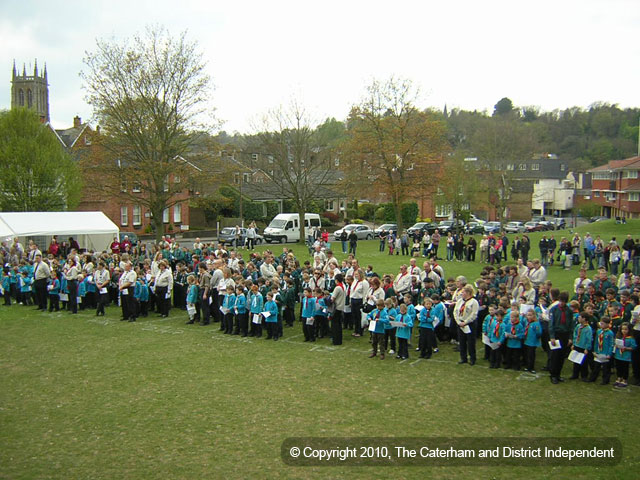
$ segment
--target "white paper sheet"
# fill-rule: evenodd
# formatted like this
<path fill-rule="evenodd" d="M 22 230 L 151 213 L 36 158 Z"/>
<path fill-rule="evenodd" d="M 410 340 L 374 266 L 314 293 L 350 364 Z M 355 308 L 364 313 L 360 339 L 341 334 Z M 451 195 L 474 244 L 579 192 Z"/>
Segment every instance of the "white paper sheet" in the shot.
<path fill-rule="evenodd" d="M 562 348 L 561 342 L 558 340 L 556 340 L 554 344 L 552 341 L 549 341 L 548 343 L 550 350 L 553 350 Z"/>
<path fill-rule="evenodd" d="M 267 311 L 263 311 L 265 312 L 262 312 L 262 314 L 265 318 L 269 318 L 271 315 L 271 313 Z"/>
<path fill-rule="evenodd" d="M 102 287 L 99 291 L 100 294 L 107 294 L 108 292 L 107 288 L 106 287 Z"/>
<path fill-rule="evenodd" d="M 374 320 L 369 322 L 369 331 L 374 332 L 375 332 L 376 327 L 377 323 L 378 322 Z"/>
<path fill-rule="evenodd" d="M 615 346 L 620 348 L 624 347 L 624 339 L 620 339 L 616 338 L 615 341 Z"/>
<path fill-rule="evenodd" d="M 465 334 L 470 334 L 471 332 L 470 326 L 466 325 L 460 329 Z"/>
<path fill-rule="evenodd" d="M 569 355 L 569 360 L 574 363 L 578 364 L 582 364 L 583 361 L 585 357 L 585 354 L 577 351 L 576 350 L 572 350 Z"/>
<path fill-rule="evenodd" d="M 606 363 L 610 360 L 609 359 L 606 355 L 602 354 L 596 354 L 594 357 L 594 361 L 600 363 Z"/>
<path fill-rule="evenodd" d="M 314 318 L 312 317 L 310 317 L 306 319 L 306 325 L 313 325 L 314 323 Z"/>
<path fill-rule="evenodd" d="M 261 318 L 260 314 L 254 314 L 252 319 L 252 323 L 257 324 L 261 324 Z"/>

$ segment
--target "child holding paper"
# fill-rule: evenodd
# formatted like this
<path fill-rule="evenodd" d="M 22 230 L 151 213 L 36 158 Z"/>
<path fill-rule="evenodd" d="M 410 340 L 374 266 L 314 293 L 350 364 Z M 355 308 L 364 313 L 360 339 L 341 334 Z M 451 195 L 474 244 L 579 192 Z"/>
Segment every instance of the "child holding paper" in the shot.
<path fill-rule="evenodd" d="M 223 320 L 224 334 L 233 334 L 233 327 L 234 311 L 236 298 L 234 292 L 234 285 L 230 285 L 226 287 L 226 294 L 223 301 L 222 305 L 221 310 L 223 314 Z"/>
<path fill-rule="evenodd" d="M 396 321 L 402 323 L 402 326 L 398 326 L 396 330 L 396 335 L 398 339 L 398 354 L 396 358 L 401 360 L 405 360 L 409 358 L 408 347 L 408 342 L 411 336 L 411 329 L 413 325 L 413 318 L 408 312 L 407 304 L 404 303 L 399 306 L 399 315 L 396 316 Z"/>
<path fill-rule="evenodd" d="M 420 354 L 420 358 L 424 358 L 428 359 L 431 358 L 433 351 L 433 347 L 435 343 L 435 332 L 433 324 L 436 319 L 432 313 L 433 311 L 433 301 L 429 298 L 425 298 L 423 303 L 424 307 L 420 312 L 419 317 L 419 327 L 420 337 L 419 342 Z"/>
<path fill-rule="evenodd" d="M 312 296 L 312 291 L 310 287 L 304 288 L 304 295 L 302 299 L 302 310 L 301 317 L 303 333 L 305 338 L 304 342 L 315 342 L 315 326 L 314 324 L 315 320 L 316 298 Z"/>
<path fill-rule="evenodd" d="M 258 284 L 253 284 L 249 296 L 249 311 L 251 319 L 251 327 L 249 336 L 259 338 L 262 336 L 262 317 L 261 312 L 263 311 L 264 301 L 263 297 L 259 291 L 259 287 Z"/>
<path fill-rule="evenodd" d="M 378 348 L 379 346 L 380 353 L 380 357 L 383 361 L 385 357 L 384 341 L 385 333 L 385 326 L 389 323 L 388 311 L 385 307 L 385 301 L 379 298 L 376 303 L 376 308 L 367 315 L 369 322 L 369 330 L 372 331 L 372 344 L 373 350 L 369 358 L 377 357 Z M 371 323 L 375 321 L 375 325 Z"/>
<path fill-rule="evenodd" d="M 603 373 L 601 385 L 605 385 L 609 384 L 611 372 L 611 359 L 613 354 L 614 342 L 614 335 L 610 328 L 610 322 L 607 317 L 603 317 L 600 321 L 600 327 L 597 331 L 593 349 L 593 355 L 592 372 L 588 382 L 595 382 L 599 375 L 601 368 Z"/>
<path fill-rule="evenodd" d="M 504 338 L 503 320 L 505 313 L 502 308 L 498 308 L 495 312 L 494 317 L 489 327 L 489 339 L 491 343 L 498 346 L 497 348 L 492 348 L 490 355 L 490 368 L 496 369 L 500 367 L 502 359 L 502 355 L 501 348 L 504 342 L 505 336 Z"/>
<path fill-rule="evenodd" d="M 57 272 L 53 269 L 51 273 L 51 278 L 47 287 L 49 295 L 49 312 L 55 311 L 59 311 L 59 300 L 60 286 L 60 282 L 57 277 Z"/>
<path fill-rule="evenodd" d="M 246 306 L 248 305 L 244 291 L 244 286 L 239 283 L 236 287 L 236 297 L 234 309 L 235 317 L 235 327 L 233 333 L 235 335 L 241 335 L 245 338 L 248 334 L 248 318 Z"/>
<path fill-rule="evenodd" d="M 535 310 L 528 310 L 525 316 L 527 322 L 525 327 L 524 342 L 524 346 L 526 354 L 526 366 L 525 371 L 535 374 L 536 373 L 535 369 L 536 349 L 537 347 L 541 346 L 542 328 L 537 316 Z"/>
<path fill-rule="evenodd" d="M 489 337 L 489 327 L 495 315 L 497 308 L 495 305 L 488 305 L 488 313 L 485 317 L 483 321 L 482 328 L 482 333 L 483 337 Z M 484 360 L 489 360 L 490 357 L 491 347 L 485 343 L 484 348 Z"/>
<path fill-rule="evenodd" d="M 187 310 L 189 316 L 189 320 L 186 324 L 194 324 L 195 321 L 196 307 L 199 297 L 199 289 L 194 275 L 189 275 L 187 278 L 187 283 L 188 285 L 186 298 Z"/>
<path fill-rule="evenodd" d="M 524 339 L 525 327 L 521 321 L 519 312 L 516 308 L 512 308 L 510 316 L 511 324 L 505 328 L 504 335 L 506 339 L 506 363 L 504 367 L 506 369 L 512 368 L 515 370 L 520 370 L 520 361 L 522 345 L 522 340 Z"/>
<path fill-rule="evenodd" d="M 394 355 L 396 346 L 396 328 L 387 323 L 384 328 L 385 328 L 384 337 L 384 348 L 386 352 L 390 342 L 391 347 L 388 351 L 390 355 Z M 389 322 L 394 321 L 397 314 L 396 303 L 396 297 L 390 297 L 385 300 L 385 309 L 389 318 Z"/>
<path fill-rule="evenodd" d="M 616 366 L 617 380 L 614 385 L 618 387 L 627 387 L 629 371 L 629 365 L 631 361 L 631 356 L 632 352 L 637 346 L 635 340 L 631 334 L 630 326 L 629 322 L 623 322 L 616 336 L 614 353 Z"/>
<path fill-rule="evenodd" d="M 589 324 L 590 320 L 591 320 L 590 315 L 585 312 L 581 312 L 578 317 L 578 325 L 574 328 L 572 343 L 573 343 L 571 351 L 583 354 L 580 362 L 575 361 L 574 357 L 573 373 L 570 379 L 576 379 L 580 376 L 584 382 L 588 380 L 588 362 L 587 357 L 593 345 L 593 339 L 592 330 Z M 576 356 L 573 352 L 571 355 Z"/>
<path fill-rule="evenodd" d="M 275 341 L 277 341 L 279 337 L 278 318 L 279 308 L 274 299 L 274 293 L 270 292 L 267 295 L 267 301 L 264 306 L 264 313 L 267 313 L 269 315 L 265 318 L 267 330 L 267 340 L 272 339 Z"/>

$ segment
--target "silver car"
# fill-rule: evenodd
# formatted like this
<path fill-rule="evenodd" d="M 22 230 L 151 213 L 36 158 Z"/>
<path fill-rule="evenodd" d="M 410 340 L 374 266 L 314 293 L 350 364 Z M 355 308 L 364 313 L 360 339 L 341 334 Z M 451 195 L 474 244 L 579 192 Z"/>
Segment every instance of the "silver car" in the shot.
<path fill-rule="evenodd" d="M 365 225 L 359 224 L 349 224 L 341 229 L 336 231 L 333 235 L 335 240 L 339 241 L 343 231 L 346 231 L 348 237 L 353 230 L 356 233 L 358 240 L 369 240 L 374 238 L 374 234 L 373 230 L 369 227 Z"/>
<path fill-rule="evenodd" d="M 524 223 L 519 221 L 511 221 L 504 226 L 504 231 L 507 233 L 524 233 L 526 230 Z"/>

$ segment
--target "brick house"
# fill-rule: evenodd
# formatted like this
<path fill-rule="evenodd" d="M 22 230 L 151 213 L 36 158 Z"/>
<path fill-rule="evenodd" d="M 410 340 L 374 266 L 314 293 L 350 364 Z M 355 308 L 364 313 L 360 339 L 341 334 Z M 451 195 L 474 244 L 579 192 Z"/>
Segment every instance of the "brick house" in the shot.
<path fill-rule="evenodd" d="M 640 155 L 622 160 L 613 160 L 604 165 L 588 170 L 592 175 L 591 200 L 601 207 L 601 214 L 608 217 L 635 218 L 640 218 Z"/>

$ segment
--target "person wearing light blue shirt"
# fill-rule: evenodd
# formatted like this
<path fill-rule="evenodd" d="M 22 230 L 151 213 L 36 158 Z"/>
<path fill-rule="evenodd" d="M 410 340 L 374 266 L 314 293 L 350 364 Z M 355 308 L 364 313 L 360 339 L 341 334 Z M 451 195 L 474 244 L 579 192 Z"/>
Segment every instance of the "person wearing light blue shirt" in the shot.
<path fill-rule="evenodd" d="M 401 360 L 405 360 L 409 358 L 408 347 L 408 342 L 411 336 L 411 329 L 413 325 L 413 320 L 410 314 L 409 315 L 407 305 L 403 303 L 399 307 L 399 313 L 396 317 L 396 321 L 402 323 L 402 326 L 397 327 L 396 331 L 396 335 L 398 339 L 398 354 L 396 358 Z"/>
<path fill-rule="evenodd" d="M 369 322 L 376 322 L 374 330 L 372 332 L 372 346 L 373 350 L 369 358 L 377 357 L 378 349 L 380 350 L 380 358 L 385 359 L 385 351 L 384 344 L 385 328 L 389 321 L 388 312 L 385 306 L 385 300 L 379 299 L 376 303 L 376 309 L 372 310 L 367 316 Z"/>

